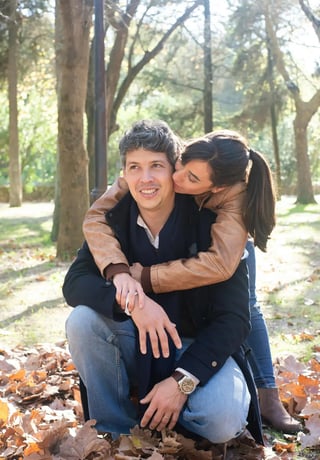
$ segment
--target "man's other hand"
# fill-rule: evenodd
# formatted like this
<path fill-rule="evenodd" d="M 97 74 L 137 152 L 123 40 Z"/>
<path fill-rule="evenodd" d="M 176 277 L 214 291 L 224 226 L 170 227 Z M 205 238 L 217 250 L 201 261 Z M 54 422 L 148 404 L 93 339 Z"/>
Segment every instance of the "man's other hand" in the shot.
<path fill-rule="evenodd" d="M 181 411 L 187 399 L 187 395 L 183 394 L 178 387 L 177 382 L 171 377 L 169 377 L 154 386 L 152 390 L 140 401 L 143 404 L 149 404 L 140 423 L 143 428 L 147 426 L 152 430 L 155 429 L 160 432 L 163 428 L 173 429 L 177 422 Z"/>
<path fill-rule="evenodd" d="M 170 336 L 177 348 L 182 348 L 182 343 L 176 328 L 175 324 L 171 322 L 168 316 L 161 306 L 147 296 L 146 295 L 143 309 L 135 308 L 132 312 L 132 318 L 139 331 L 139 338 L 140 350 L 142 354 L 146 354 L 147 348 L 147 334 L 149 334 L 153 355 L 156 359 L 160 357 L 160 349 L 164 357 L 169 357 L 169 348 L 168 335 Z"/>

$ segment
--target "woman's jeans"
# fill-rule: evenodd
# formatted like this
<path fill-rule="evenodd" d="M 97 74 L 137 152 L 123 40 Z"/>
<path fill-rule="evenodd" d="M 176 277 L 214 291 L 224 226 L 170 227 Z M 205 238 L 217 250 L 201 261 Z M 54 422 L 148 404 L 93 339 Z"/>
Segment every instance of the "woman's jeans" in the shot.
<path fill-rule="evenodd" d="M 90 308 L 85 306 L 78 306 L 71 312 L 66 324 L 67 335 L 72 358 L 87 389 L 90 419 L 96 419 L 96 430 L 103 432 L 111 432 L 114 438 L 122 434 L 130 434 L 130 429 L 139 423 L 137 408 L 130 399 L 130 389 L 137 384 L 136 351 L 137 344 L 134 324 L 130 318 L 122 322 L 118 322 L 100 315 Z M 233 359 L 229 358 L 219 372 L 208 381 L 206 385 L 199 387 L 189 396 L 186 404 L 180 415 L 179 423 L 186 429 L 207 439 L 214 443 L 223 443 L 237 436 L 245 429 L 250 400 L 250 395 L 243 374 Z M 184 341 L 185 349 L 190 343 L 190 338 L 188 342 Z M 183 350 L 177 350 L 178 359 Z"/>
<path fill-rule="evenodd" d="M 257 388 L 274 388 L 276 387 L 271 354 L 268 332 L 265 321 L 256 297 L 256 264 L 254 244 L 249 240 L 246 246 L 248 253 L 247 263 L 249 275 L 249 285 L 251 322 L 252 326 L 251 331 L 247 339 L 247 343 L 251 349 L 251 352 L 248 357 L 252 370 Z"/>

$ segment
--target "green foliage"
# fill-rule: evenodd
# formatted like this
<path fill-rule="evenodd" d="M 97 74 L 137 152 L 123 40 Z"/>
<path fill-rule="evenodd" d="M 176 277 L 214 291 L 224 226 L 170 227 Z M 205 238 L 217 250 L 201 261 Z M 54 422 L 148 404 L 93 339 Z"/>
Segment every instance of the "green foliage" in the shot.
<path fill-rule="evenodd" d="M 267 51 L 260 2 L 246 1 L 232 2 L 228 9 L 222 10 L 213 4 L 211 10 L 212 17 L 213 75 L 213 127 L 237 129 L 247 135 L 254 146 L 265 154 L 274 170 L 273 148 L 269 117 L 270 91 L 267 82 Z M 198 8 L 184 26 L 179 28 L 165 45 L 160 54 L 148 64 L 133 82 L 120 108 L 117 119 L 118 130 L 110 137 L 108 148 L 108 179 L 111 183 L 120 171 L 118 142 L 124 130 L 136 120 L 142 118 L 161 118 L 168 122 L 173 129 L 185 139 L 203 134 L 203 55 L 202 8 Z M 39 0 L 19 1 L 19 41 L 20 49 L 19 72 L 19 136 L 24 186 L 30 189 L 37 183 L 53 183 L 56 172 L 56 146 L 57 140 L 53 37 L 54 27 L 51 1 Z M 129 32 L 130 36 L 134 37 L 145 7 L 150 6 L 145 15 L 137 36 L 133 56 L 131 46 L 127 46 L 125 67 L 131 55 L 133 66 L 152 47 L 186 6 L 186 2 L 161 0 L 156 2 L 146 0 L 141 3 L 137 16 L 132 22 Z M 293 193 L 296 181 L 296 162 L 292 124 L 294 113 L 284 83 L 276 76 L 274 82 L 282 178 L 284 189 Z M 0 93 L 0 184 L 8 184 L 8 115 L 6 89 L 5 85 Z M 318 149 L 320 118 L 316 115 L 310 126 L 309 139 L 309 155 L 314 183 L 320 183 L 320 160 Z M 281 27 L 285 27 L 282 39 L 288 42 L 288 59 L 291 58 L 289 44 L 290 32 L 295 33 L 286 19 L 295 20 L 297 9 L 287 9 L 294 6 L 279 2 L 285 10 L 277 11 L 275 5 L 273 11 Z M 0 24 L 0 78 L 5 75 L 6 35 L 7 24 L 3 20 Z M 106 44 L 106 62 L 108 57 L 113 30 L 109 26 Z M 0 13 L 5 14 L 9 0 L 0 0 Z M 302 88 L 307 87 L 312 95 L 311 84 L 305 77 Z M 313 27 L 309 24 L 305 24 L 306 31 Z M 290 16 L 286 16 L 286 11 L 291 11 Z"/>
<path fill-rule="evenodd" d="M 52 11 L 53 13 L 52 1 L 44 0 L 26 0 L 18 2 L 17 16 L 18 32 L 18 42 L 20 51 L 19 56 L 19 74 L 20 80 L 29 71 L 33 64 L 37 63 L 39 57 L 44 56 L 48 51 L 48 46 L 51 46 L 50 42 L 53 38 L 53 30 Z M 2 85 L 5 83 L 7 67 L 8 53 L 8 38 L 9 8 L 10 0 L 0 0 L 0 11 L 1 15 L 0 20 L 0 82 Z"/>
<path fill-rule="evenodd" d="M 25 187 L 30 190 L 34 184 L 50 183 L 54 182 L 56 171 L 56 151 L 57 133 L 56 118 L 57 120 L 55 93 L 52 78 L 50 87 L 50 79 L 39 79 L 39 74 L 29 74 L 20 93 L 19 104 L 19 138 L 23 183 Z M 8 106 L 5 93 L 0 93 L 0 114 L 3 121 L 0 133 L 0 184 L 7 184 L 9 163 L 8 152 Z"/>
<path fill-rule="evenodd" d="M 54 58 L 53 39 L 54 29 L 53 16 L 47 15 L 51 2 L 36 0 L 31 1 L 19 2 L 19 65 L 18 72 L 19 76 L 18 89 L 19 129 L 19 144 L 22 169 L 23 185 L 30 192 L 35 184 L 54 183 L 56 171 L 56 145 L 57 141 L 55 80 L 54 73 Z M 8 127 L 9 119 L 6 89 L 4 85 L 0 95 L 0 115 L 2 121 L 0 131 L 0 184 L 7 184 L 9 175 L 8 140 Z M 0 23 L 0 33 L 6 34 L 6 24 Z M 6 40 L 1 43 L 5 49 Z M 2 61 L 0 56 L 0 74 Z M 3 1 L 2 5 L 9 2 Z M 0 55 L 2 49 L 0 44 Z"/>
<path fill-rule="evenodd" d="M 49 183 L 54 183 L 56 171 L 56 144 L 57 134 L 55 102 L 55 93 L 44 88 L 35 88 L 29 91 L 20 111 L 20 146 L 23 182 L 24 184 L 29 186 L 34 184 Z"/>

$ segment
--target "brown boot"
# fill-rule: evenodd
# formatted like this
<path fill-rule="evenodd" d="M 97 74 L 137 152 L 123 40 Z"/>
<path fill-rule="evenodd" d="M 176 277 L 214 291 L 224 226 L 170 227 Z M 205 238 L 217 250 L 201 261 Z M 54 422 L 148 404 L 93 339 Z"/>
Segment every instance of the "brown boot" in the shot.
<path fill-rule="evenodd" d="M 302 429 L 302 425 L 288 414 L 281 402 L 277 388 L 258 388 L 258 392 L 262 419 L 265 423 L 273 427 L 277 430 L 292 434 L 296 433 Z"/>

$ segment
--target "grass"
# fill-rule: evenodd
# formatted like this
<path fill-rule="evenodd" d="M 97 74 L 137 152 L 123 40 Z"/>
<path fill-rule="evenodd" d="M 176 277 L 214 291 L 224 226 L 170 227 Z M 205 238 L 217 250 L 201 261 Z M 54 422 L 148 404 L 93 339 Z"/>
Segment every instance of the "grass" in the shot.
<path fill-rule="evenodd" d="M 312 354 L 315 345 L 319 344 L 320 326 L 320 243 L 319 239 L 320 231 L 320 204 L 306 205 L 296 205 L 293 198 L 286 197 L 277 204 L 277 225 L 270 240 L 267 254 L 262 254 L 257 251 L 258 268 L 257 279 L 258 290 L 265 316 L 267 320 L 272 348 L 274 356 L 291 353 L 303 360 L 308 360 Z"/>
<path fill-rule="evenodd" d="M 69 264 L 60 262 L 55 259 L 55 245 L 49 240 L 52 222 L 53 203 L 24 203 L 21 208 L 11 208 L 6 204 L 0 202 L 0 341 L 3 345 L 14 346 L 18 344 L 29 345 L 36 343 L 58 341 L 64 338 L 64 322 L 70 310 L 64 301 L 61 291 L 64 276 Z M 284 197 L 277 205 L 277 225 L 268 244 L 268 250 L 266 254 L 257 250 L 257 281 L 258 297 L 268 325 L 272 350 L 274 358 L 292 353 L 302 360 L 308 360 L 314 352 L 314 347 L 319 344 L 320 326 L 320 218 L 320 204 L 296 205 L 293 197 Z"/>
<path fill-rule="evenodd" d="M 54 342 L 64 339 L 64 322 L 69 312 L 69 307 L 65 304 L 61 290 L 63 280 L 68 264 L 62 263 L 55 259 L 55 246 L 50 239 L 53 207 L 53 203 L 24 203 L 21 208 L 9 208 L 7 204 L 0 203 L 0 262 L 0 344 L 4 346 L 13 347 L 20 344 L 30 346 L 36 343 L 49 342 Z"/>

